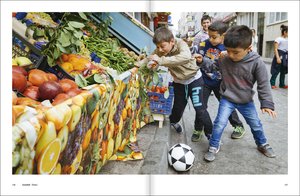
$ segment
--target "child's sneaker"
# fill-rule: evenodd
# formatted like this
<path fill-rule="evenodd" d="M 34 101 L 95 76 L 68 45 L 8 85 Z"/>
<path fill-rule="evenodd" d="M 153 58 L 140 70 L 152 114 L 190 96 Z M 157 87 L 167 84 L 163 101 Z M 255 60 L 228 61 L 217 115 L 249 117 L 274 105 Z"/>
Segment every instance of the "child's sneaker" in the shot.
<path fill-rule="evenodd" d="M 172 128 L 173 127 L 176 131 L 178 133 L 182 133 L 183 131 L 182 126 L 178 123 L 172 123 L 170 124 Z"/>
<path fill-rule="evenodd" d="M 220 148 L 220 144 L 218 148 L 210 146 L 207 153 L 205 153 L 204 158 L 205 160 L 211 162 L 215 160 L 215 155 L 219 152 Z"/>
<path fill-rule="evenodd" d="M 234 129 L 231 135 L 231 138 L 234 139 L 238 139 L 242 138 L 245 133 L 245 129 L 241 126 L 237 126 L 235 127 L 234 128 Z"/>
<path fill-rule="evenodd" d="M 282 86 L 278 86 L 281 88 L 288 89 L 288 86 L 286 85 Z"/>
<path fill-rule="evenodd" d="M 266 144 L 262 145 L 257 147 L 257 148 L 261 153 L 270 158 L 272 158 L 276 157 L 276 156 L 273 150 L 269 144 Z"/>
<path fill-rule="evenodd" d="M 192 143 L 193 142 L 197 142 L 201 140 L 203 134 L 203 130 L 197 131 L 198 130 L 194 130 L 193 133 L 192 137 L 191 138 Z"/>

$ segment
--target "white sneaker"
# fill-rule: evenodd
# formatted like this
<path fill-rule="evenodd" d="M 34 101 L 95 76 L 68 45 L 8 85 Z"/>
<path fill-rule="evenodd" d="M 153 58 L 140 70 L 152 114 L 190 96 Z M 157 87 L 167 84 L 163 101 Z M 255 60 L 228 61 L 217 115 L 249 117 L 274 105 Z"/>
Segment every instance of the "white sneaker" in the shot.
<path fill-rule="evenodd" d="M 220 148 L 220 144 L 218 148 L 210 146 L 207 153 L 205 153 L 204 158 L 205 160 L 211 162 L 215 160 L 215 155 L 219 152 Z"/>

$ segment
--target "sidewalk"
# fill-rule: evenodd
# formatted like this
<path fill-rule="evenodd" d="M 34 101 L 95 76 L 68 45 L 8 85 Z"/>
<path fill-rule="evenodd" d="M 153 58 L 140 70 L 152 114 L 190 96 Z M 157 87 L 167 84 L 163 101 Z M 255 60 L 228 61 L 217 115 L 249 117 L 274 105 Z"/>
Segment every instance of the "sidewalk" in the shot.
<path fill-rule="evenodd" d="M 231 139 L 232 127 L 228 124 L 222 136 L 222 144 L 221 149 L 214 162 L 209 163 L 203 160 L 204 155 L 208 147 L 208 142 L 204 136 L 200 142 L 193 143 L 190 139 L 192 134 L 194 122 L 194 110 L 190 101 L 186 108 L 181 122 L 184 128 L 184 134 L 178 134 L 169 128 L 169 121 L 165 120 L 163 128 L 158 129 L 158 123 L 154 123 L 147 125 L 138 132 L 138 142 L 139 146 L 143 152 L 145 158 L 143 160 L 122 162 L 118 161 L 111 161 L 101 169 L 101 174 L 176 174 L 178 173 L 168 166 L 167 159 L 167 152 L 170 147 L 177 143 L 184 143 L 190 146 L 193 150 L 195 154 L 195 160 L 194 165 L 191 170 L 182 174 L 287 174 L 288 170 L 288 122 L 287 118 L 288 110 L 288 90 L 284 89 L 277 89 L 272 91 L 275 104 L 275 109 L 277 113 L 277 118 L 273 119 L 266 114 L 262 114 L 260 110 L 260 105 L 256 93 L 254 97 L 255 104 L 266 134 L 268 141 L 273 148 L 277 156 L 276 158 L 268 158 L 261 154 L 257 149 L 249 127 L 241 116 L 239 116 L 243 123 L 246 130 L 246 133 L 243 138 L 236 140 Z M 217 99 L 211 95 L 208 105 L 208 110 L 213 121 L 217 113 L 218 105 Z M 268 71 L 270 70 L 270 64 L 266 64 Z"/>

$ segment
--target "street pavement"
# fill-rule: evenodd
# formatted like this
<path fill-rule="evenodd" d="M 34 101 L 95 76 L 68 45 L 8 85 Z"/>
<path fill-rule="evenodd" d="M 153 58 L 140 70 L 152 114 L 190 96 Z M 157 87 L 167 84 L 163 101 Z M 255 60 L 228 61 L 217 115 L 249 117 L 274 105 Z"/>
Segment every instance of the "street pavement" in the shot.
<path fill-rule="evenodd" d="M 267 114 L 261 114 L 260 105 L 256 93 L 254 97 L 256 108 L 264 128 L 265 134 L 269 142 L 276 154 L 276 158 L 269 158 L 260 153 L 257 149 L 249 127 L 246 123 L 243 117 L 239 114 L 239 116 L 244 125 L 246 133 L 242 139 L 231 139 L 232 128 L 229 122 L 226 128 L 221 139 L 222 143 L 221 148 L 214 162 L 207 162 L 203 159 L 204 155 L 208 148 L 208 141 L 204 136 L 200 142 L 191 142 L 191 137 L 193 129 L 195 113 L 193 108 L 191 102 L 187 105 L 181 123 L 184 129 L 184 134 L 179 134 L 170 128 L 168 117 L 164 122 L 163 128 L 158 128 L 158 121 L 147 125 L 138 132 L 138 144 L 144 155 L 144 160 L 128 161 L 109 161 L 101 170 L 100 174 L 229 174 L 288 174 L 288 89 L 277 89 L 272 90 L 273 100 L 275 104 L 275 109 L 278 118 L 274 119 Z M 184 143 L 188 145 L 193 149 L 195 156 L 194 166 L 189 171 L 178 173 L 169 166 L 167 162 L 167 150 L 176 143 Z M 218 100 L 213 96 L 209 97 L 208 110 L 212 120 L 215 120 L 218 108 Z M 270 64 L 266 64 L 268 71 L 270 70 Z"/>

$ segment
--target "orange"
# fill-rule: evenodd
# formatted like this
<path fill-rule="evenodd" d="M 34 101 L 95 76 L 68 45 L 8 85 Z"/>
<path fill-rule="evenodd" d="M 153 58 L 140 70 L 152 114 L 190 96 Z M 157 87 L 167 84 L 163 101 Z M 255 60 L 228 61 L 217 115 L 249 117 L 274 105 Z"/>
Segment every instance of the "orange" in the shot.
<path fill-rule="evenodd" d="M 60 154 L 61 146 L 61 142 L 59 138 L 56 138 L 50 143 L 46 147 L 42 152 L 38 160 L 38 165 L 37 169 L 39 174 L 50 174 L 52 171 L 56 166 Z"/>
<path fill-rule="evenodd" d="M 72 64 L 68 62 L 64 62 L 61 66 L 65 71 L 69 73 L 69 72 L 73 71 L 73 64 Z"/>
<path fill-rule="evenodd" d="M 73 57 L 69 57 L 69 61 L 67 61 L 73 65 L 73 66 L 79 62 L 79 58 L 75 56 L 71 56 Z"/>
<path fill-rule="evenodd" d="M 77 60 L 76 60 L 72 58 L 71 61 L 72 59 L 71 63 L 73 64 L 74 70 L 83 71 L 86 67 L 86 66 L 89 62 L 88 60 L 84 58 L 80 58 Z"/>
<path fill-rule="evenodd" d="M 78 55 L 76 54 L 68 54 L 68 59 L 69 61 L 71 57 L 75 57 L 78 58 Z"/>
<path fill-rule="evenodd" d="M 69 60 L 69 55 L 67 54 L 62 54 L 62 56 L 61 56 L 63 61 L 66 62 Z"/>

